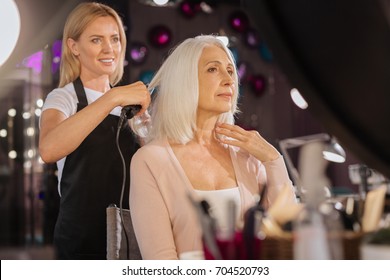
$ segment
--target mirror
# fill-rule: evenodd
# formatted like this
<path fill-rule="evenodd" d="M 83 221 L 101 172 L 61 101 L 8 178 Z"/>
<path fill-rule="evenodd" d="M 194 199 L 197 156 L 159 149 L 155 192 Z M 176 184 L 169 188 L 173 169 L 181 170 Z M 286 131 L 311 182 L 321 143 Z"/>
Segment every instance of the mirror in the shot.
<path fill-rule="evenodd" d="M 390 80 L 388 76 L 390 72 L 390 30 L 384 7 L 387 1 L 361 0 L 357 1 L 295 0 L 290 1 L 272 0 L 244 0 L 243 5 L 272 50 L 276 60 L 294 87 L 298 89 L 309 104 L 309 109 L 331 134 L 335 135 L 342 145 L 348 148 L 361 160 L 369 166 L 390 177 L 390 111 L 388 107 L 390 103 Z"/>

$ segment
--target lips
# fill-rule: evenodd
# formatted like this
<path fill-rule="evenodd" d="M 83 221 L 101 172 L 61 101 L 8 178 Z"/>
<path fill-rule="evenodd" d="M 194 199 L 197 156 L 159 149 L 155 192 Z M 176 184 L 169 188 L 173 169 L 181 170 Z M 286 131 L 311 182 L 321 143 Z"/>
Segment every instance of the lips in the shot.
<path fill-rule="evenodd" d="M 227 98 L 231 98 L 232 96 L 232 94 L 230 93 L 220 93 L 222 94 L 218 94 L 217 96 Z"/>
<path fill-rule="evenodd" d="M 106 63 L 110 63 L 114 62 L 114 59 L 112 58 L 109 58 L 105 59 L 99 59 L 100 62 Z"/>

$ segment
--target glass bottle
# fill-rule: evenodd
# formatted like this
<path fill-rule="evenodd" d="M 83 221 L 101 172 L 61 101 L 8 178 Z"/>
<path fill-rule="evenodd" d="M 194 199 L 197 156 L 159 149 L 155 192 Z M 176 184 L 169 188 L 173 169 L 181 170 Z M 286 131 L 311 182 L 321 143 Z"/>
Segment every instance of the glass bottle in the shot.
<path fill-rule="evenodd" d="M 294 259 L 303 260 L 319 260 L 342 259 L 343 255 L 341 239 L 343 230 L 339 214 L 334 207 L 332 203 L 326 201 L 325 192 L 319 187 L 315 187 L 309 190 L 308 188 L 305 198 L 305 205 L 293 224 L 293 231 L 294 239 L 293 249 Z"/>

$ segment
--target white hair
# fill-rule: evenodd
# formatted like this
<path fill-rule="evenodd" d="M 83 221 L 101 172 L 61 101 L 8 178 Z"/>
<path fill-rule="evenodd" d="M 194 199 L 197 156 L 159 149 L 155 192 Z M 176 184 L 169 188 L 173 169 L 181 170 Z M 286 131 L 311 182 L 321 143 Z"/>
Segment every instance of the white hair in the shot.
<path fill-rule="evenodd" d="M 154 98 L 150 107 L 151 117 L 151 121 L 147 129 L 133 125 L 133 128 L 137 134 L 145 138 L 145 143 L 155 139 L 162 139 L 166 138 L 176 143 L 184 144 L 193 139 L 196 128 L 196 115 L 198 104 L 199 91 L 198 76 L 198 63 L 204 47 L 214 45 L 219 47 L 225 51 L 234 68 L 233 79 L 235 85 L 231 108 L 229 112 L 222 113 L 218 118 L 219 122 L 234 124 L 234 115 L 238 112 L 237 103 L 239 92 L 237 71 L 232 53 L 222 42 L 213 35 L 201 35 L 196 37 L 187 39 L 173 49 L 153 78 L 149 85 L 149 89 L 155 88 L 156 97 Z"/>

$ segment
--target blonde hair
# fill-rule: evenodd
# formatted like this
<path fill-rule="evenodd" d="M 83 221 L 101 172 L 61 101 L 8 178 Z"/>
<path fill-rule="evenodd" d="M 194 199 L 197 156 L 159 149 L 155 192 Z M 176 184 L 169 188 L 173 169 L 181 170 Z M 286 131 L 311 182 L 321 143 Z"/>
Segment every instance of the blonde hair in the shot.
<path fill-rule="evenodd" d="M 92 2 L 87 3 L 81 3 L 70 13 L 66 21 L 63 32 L 62 45 L 62 53 L 60 67 L 60 76 L 59 87 L 62 87 L 78 78 L 80 75 L 80 61 L 72 53 L 66 41 L 70 38 L 76 41 L 80 38 L 80 36 L 91 22 L 100 17 L 110 16 L 117 22 L 122 50 L 121 51 L 117 68 L 109 77 L 111 85 L 116 85 L 122 78 L 124 70 L 123 71 L 126 46 L 126 37 L 122 21 L 117 12 L 109 6 L 100 3 Z"/>
<path fill-rule="evenodd" d="M 234 116 L 238 111 L 237 103 L 239 94 L 238 77 L 236 68 L 234 58 L 230 50 L 218 39 L 213 35 L 201 35 L 196 37 L 187 39 L 173 49 L 153 78 L 149 85 L 150 89 L 157 88 L 157 95 L 153 101 L 151 107 L 151 121 L 147 130 L 148 132 L 145 138 L 145 142 L 149 142 L 153 139 L 162 139 L 166 138 L 174 142 L 184 144 L 193 139 L 196 128 L 196 116 L 198 104 L 199 91 L 198 78 L 198 63 L 204 47 L 214 45 L 219 47 L 225 51 L 234 68 L 233 79 L 235 85 L 231 108 L 229 112 L 222 113 L 218 118 L 219 122 L 234 124 Z M 137 133 L 141 136 L 145 136 L 144 133 Z"/>

